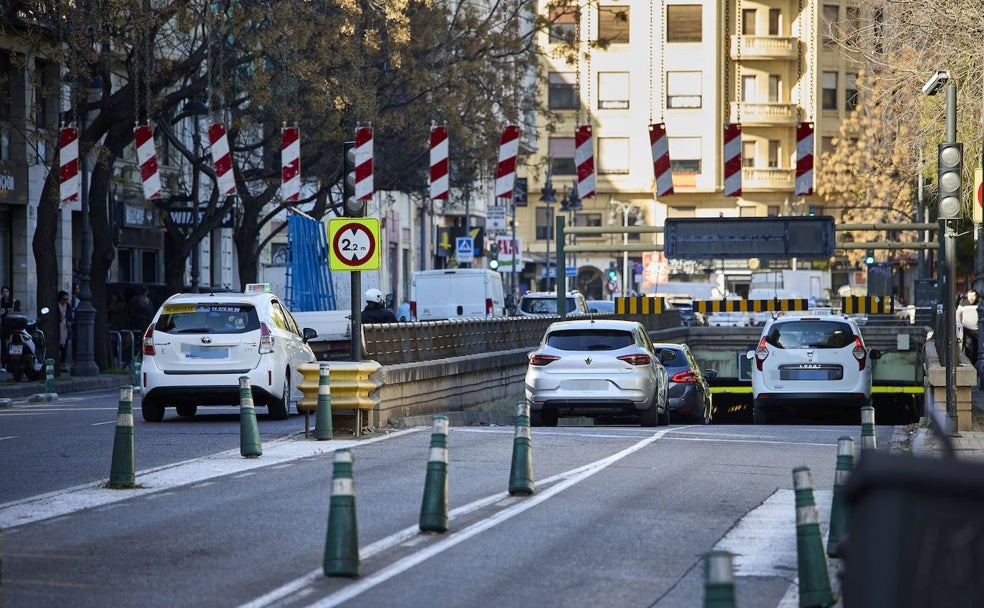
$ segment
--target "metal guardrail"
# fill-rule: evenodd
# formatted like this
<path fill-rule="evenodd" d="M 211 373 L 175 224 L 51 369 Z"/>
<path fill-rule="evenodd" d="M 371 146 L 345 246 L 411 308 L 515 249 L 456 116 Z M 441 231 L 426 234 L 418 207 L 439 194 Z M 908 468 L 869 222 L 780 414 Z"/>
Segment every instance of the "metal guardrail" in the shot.
<path fill-rule="evenodd" d="M 132 368 L 132 363 L 137 352 L 137 342 L 141 332 L 132 330 L 109 330 L 108 336 L 110 367 L 122 370 Z"/>

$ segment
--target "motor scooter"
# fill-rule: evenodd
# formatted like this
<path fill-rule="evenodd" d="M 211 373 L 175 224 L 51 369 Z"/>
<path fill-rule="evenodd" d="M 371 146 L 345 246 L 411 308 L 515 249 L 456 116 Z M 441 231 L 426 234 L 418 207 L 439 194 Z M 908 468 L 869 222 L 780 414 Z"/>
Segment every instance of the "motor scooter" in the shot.
<path fill-rule="evenodd" d="M 21 312 L 10 312 L 4 320 L 5 333 L 9 332 L 7 340 L 7 348 L 8 352 L 7 367 L 8 372 L 12 374 L 14 381 L 20 381 L 23 376 L 32 381 L 40 380 L 44 376 L 46 355 L 46 344 L 44 332 L 38 327 L 38 319 L 30 319 Z M 46 307 L 41 309 L 41 317 L 48 313 L 50 309 Z"/>

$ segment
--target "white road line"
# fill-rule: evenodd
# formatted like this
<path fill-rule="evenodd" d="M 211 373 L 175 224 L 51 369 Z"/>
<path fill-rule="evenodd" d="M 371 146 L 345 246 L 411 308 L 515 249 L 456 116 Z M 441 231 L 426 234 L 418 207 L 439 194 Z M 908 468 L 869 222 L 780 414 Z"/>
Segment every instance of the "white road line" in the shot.
<path fill-rule="evenodd" d="M 138 472 L 135 476 L 136 489 L 105 489 L 106 480 L 60 490 L 0 505 L 0 529 L 7 529 L 137 497 L 141 497 L 222 476 L 235 474 L 312 456 L 331 458 L 335 450 L 351 448 L 416 432 L 422 429 L 407 429 L 363 440 L 338 440 L 327 443 L 311 440 L 295 440 L 287 439 L 264 444 L 262 457 L 250 459 L 242 457 L 238 449 Z"/>
<path fill-rule="evenodd" d="M 615 454 L 538 482 L 539 486 L 557 483 L 548 489 L 540 492 L 529 498 L 512 498 L 505 492 L 491 495 L 448 513 L 450 519 L 500 501 L 506 501 L 509 506 L 488 518 L 458 532 L 452 533 L 442 540 L 423 548 L 419 551 L 311 605 L 312 608 L 330 608 L 350 599 L 479 534 L 535 506 L 553 496 L 577 484 L 618 461 L 662 438 L 670 429 L 663 429 Z M 313 582 L 323 577 L 322 570 L 317 569 L 239 608 L 259 608 L 276 603 L 291 595 L 301 592 Z M 360 550 L 360 560 L 406 541 L 420 534 L 419 528 L 415 526 L 400 531 Z"/>

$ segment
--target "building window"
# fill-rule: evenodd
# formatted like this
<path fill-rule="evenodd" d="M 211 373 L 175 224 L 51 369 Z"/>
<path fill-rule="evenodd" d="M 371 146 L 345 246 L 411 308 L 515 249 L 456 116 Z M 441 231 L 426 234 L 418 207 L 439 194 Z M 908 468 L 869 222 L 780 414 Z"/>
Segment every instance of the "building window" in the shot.
<path fill-rule="evenodd" d="M 598 170 L 599 174 L 629 174 L 629 138 L 623 138 L 607 137 L 598 139 Z"/>
<path fill-rule="evenodd" d="M 551 163 L 551 170 L 554 175 L 576 175 L 576 167 L 574 158 L 575 154 L 575 141 L 573 137 L 568 138 L 564 137 L 550 137 L 548 144 L 548 152 Z"/>
<path fill-rule="evenodd" d="M 701 72 L 667 72 L 667 108 L 702 108 L 702 97 Z"/>
<path fill-rule="evenodd" d="M 823 44 L 828 46 L 836 44 L 836 38 L 837 26 L 839 19 L 839 7 L 836 5 L 823 5 L 822 10 L 822 20 L 821 27 L 823 34 Z"/>
<path fill-rule="evenodd" d="M 756 9 L 744 9 L 742 12 L 742 35 L 754 36 L 756 33 L 756 17 L 757 13 Z"/>
<path fill-rule="evenodd" d="M 834 152 L 835 148 L 835 138 L 831 136 L 825 136 L 821 138 L 821 152 L 825 154 Z"/>
<path fill-rule="evenodd" d="M 773 8 L 774 9 L 769 9 L 769 36 L 777 36 L 781 35 L 781 10 Z"/>
<path fill-rule="evenodd" d="M 552 240 L 554 231 L 554 215 L 553 210 L 545 206 L 536 208 L 536 240 Z"/>
<path fill-rule="evenodd" d="M 701 139 L 696 137 L 668 137 L 668 143 L 669 153 L 671 161 L 671 167 L 673 175 L 695 175 L 701 173 Z"/>
<path fill-rule="evenodd" d="M 629 72 L 598 72 L 598 105 L 599 109 L 629 109 Z"/>
<path fill-rule="evenodd" d="M 780 168 L 781 148 L 781 142 L 778 140 L 769 140 L 768 145 L 768 168 Z"/>
<path fill-rule="evenodd" d="M 779 75 L 769 75 L 768 82 L 769 91 L 768 92 L 768 101 L 775 103 L 780 102 L 781 98 L 781 81 Z"/>
<path fill-rule="evenodd" d="M 769 205 L 767 209 L 767 215 L 770 217 L 775 217 L 779 216 L 780 212 L 780 207 L 777 205 Z"/>
<path fill-rule="evenodd" d="M 575 40 L 578 12 L 575 7 L 554 7 L 550 13 L 549 42 L 557 44 L 566 42 L 571 43 Z"/>
<path fill-rule="evenodd" d="M 757 77 L 753 75 L 746 75 L 742 77 L 742 92 L 741 97 L 743 102 L 758 102 Z"/>
<path fill-rule="evenodd" d="M 548 97 L 548 104 L 550 109 L 559 110 L 575 110 L 579 108 L 579 99 L 576 87 L 576 75 L 572 73 L 549 72 L 548 77 L 549 84 Z"/>
<path fill-rule="evenodd" d="M 667 25 L 666 38 L 668 43 L 702 43 L 702 5 L 682 5 L 672 4 L 666 6 L 666 13 Z"/>
<path fill-rule="evenodd" d="M 756 145 L 754 141 L 742 141 L 742 153 L 741 166 L 744 168 L 750 168 L 755 167 L 755 163 Z"/>
<path fill-rule="evenodd" d="M 849 44 L 857 44 L 861 26 L 861 19 L 860 8 L 856 6 L 850 6 L 846 8 L 846 17 L 847 23 L 846 30 L 846 37 Z"/>
<path fill-rule="evenodd" d="M 579 213 L 574 215 L 575 219 L 574 224 L 577 227 L 602 227 L 601 218 L 601 214 L 597 213 Z"/>
<path fill-rule="evenodd" d="M 611 44 L 628 44 L 630 41 L 630 31 L 629 8 L 620 6 L 598 6 L 598 35 L 599 41 L 603 41 Z"/>
<path fill-rule="evenodd" d="M 845 76 L 845 109 L 849 111 L 855 110 L 858 104 L 857 75 L 856 73 L 847 73 Z"/>
<path fill-rule="evenodd" d="M 838 108 L 837 103 L 837 88 L 838 74 L 835 72 L 825 72 L 822 73 L 822 109 L 827 110 L 835 110 Z"/>

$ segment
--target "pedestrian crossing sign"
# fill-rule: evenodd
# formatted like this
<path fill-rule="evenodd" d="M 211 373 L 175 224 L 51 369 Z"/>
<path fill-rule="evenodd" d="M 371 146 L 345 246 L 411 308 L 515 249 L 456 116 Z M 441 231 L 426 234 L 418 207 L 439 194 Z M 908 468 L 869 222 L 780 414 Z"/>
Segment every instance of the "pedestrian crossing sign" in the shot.
<path fill-rule="evenodd" d="M 458 262 L 471 262 L 474 258 L 474 241 L 472 237 L 456 237 L 456 254 Z"/>

